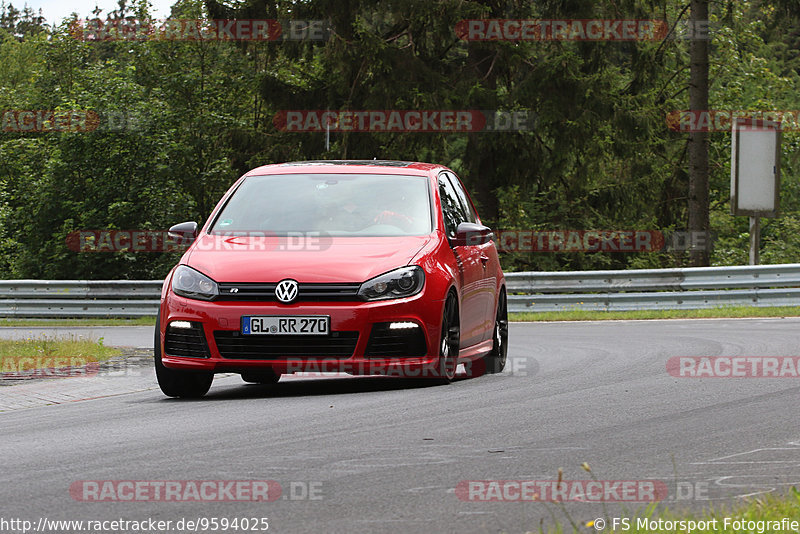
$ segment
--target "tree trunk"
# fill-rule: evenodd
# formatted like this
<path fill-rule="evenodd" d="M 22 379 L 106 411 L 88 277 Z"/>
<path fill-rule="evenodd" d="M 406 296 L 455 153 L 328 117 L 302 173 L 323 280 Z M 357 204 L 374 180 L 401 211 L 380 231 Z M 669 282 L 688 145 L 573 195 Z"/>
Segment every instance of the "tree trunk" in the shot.
<path fill-rule="evenodd" d="M 492 136 L 497 134 L 479 132 L 468 134 L 465 163 L 468 175 L 465 180 L 467 187 L 475 192 L 473 200 L 479 204 L 479 214 L 484 224 L 496 224 L 499 215 L 497 198 L 494 190 L 497 186 L 497 182 Z M 497 110 L 497 72 L 494 68 L 493 58 L 497 54 L 493 49 L 480 42 L 468 44 L 468 64 L 471 68 L 467 71 L 479 85 L 488 90 L 476 99 L 471 99 L 468 103 L 470 109 Z"/>
<path fill-rule="evenodd" d="M 689 91 L 690 109 L 695 112 L 708 110 L 709 76 L 709 62 L 707 25 L 708 17 L 708 0 L 691 0 L 690 31 L 690 84 Z M 689 181 L 688 232 L 709 232 L 709 176 L 708 153 L 708 133 L 704 131 L 690 132 L 688 151 Z M 708 266 L 710 261 L 709 249 L 705 246 L 690 249 L 690 266 Z M 707 243 L 704 238 L 700 243 Z"/>

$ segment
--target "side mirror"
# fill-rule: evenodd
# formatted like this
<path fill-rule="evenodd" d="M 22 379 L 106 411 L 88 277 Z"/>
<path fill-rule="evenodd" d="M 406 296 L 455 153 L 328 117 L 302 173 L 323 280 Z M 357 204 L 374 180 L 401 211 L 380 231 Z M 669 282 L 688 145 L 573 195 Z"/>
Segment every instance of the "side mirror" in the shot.
<path fill-rule="evenodd" d="M 467 222 L 461 222 L 456 229 L 456 236 L 451 241 L 452 246 L 472 246 L 481 245 L 490 242 L 493 237 L 493 233 L 491 229 L 485 226 L 479 224 Z"/>
<path fill-rule="evenodd" d="M 194 241 L 198 234 L 198 224 L 193 221 L 185 222 L 172 226 L 168 231 L 168 237 L 173 240 L 179 243 L 190 243 Z"/>

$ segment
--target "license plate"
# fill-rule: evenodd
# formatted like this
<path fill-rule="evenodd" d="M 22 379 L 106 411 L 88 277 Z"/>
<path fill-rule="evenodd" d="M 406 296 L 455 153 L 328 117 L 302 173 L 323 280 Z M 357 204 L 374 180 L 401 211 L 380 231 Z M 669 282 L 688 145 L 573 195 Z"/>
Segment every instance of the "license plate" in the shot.
<path fill-rule="evenodd" d="M 330 317 L 318 315 L 316 316 L 242 316 L 242 329 L 241 331 L 243 335 L 328 335 L 329 331 Z"/>

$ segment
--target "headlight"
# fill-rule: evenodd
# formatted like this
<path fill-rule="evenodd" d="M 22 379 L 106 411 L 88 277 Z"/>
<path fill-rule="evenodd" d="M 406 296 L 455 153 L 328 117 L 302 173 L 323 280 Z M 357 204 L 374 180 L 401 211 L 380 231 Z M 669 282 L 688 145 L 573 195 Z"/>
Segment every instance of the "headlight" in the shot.
<path fill-rule="evenodd" d="M 370 301 L 375 300 L 381 300 L 408 297 L 419 293 L 423 287 L 425 278 L 423 270 L 417 266 L 410 266 L 397 269 L 378 276 L 363 283 L 360 288 L 358 294 L 362 299 Z"/>
<path fill-rule="evenodd" d="M 172 290 L 177 294 L 188 298 L 204 300 L 212 300 L 219 294 L 217 283 L 213 280 L 205 275 L 185 265 L 179 265 L 176 269 L 172 279 Z"/>

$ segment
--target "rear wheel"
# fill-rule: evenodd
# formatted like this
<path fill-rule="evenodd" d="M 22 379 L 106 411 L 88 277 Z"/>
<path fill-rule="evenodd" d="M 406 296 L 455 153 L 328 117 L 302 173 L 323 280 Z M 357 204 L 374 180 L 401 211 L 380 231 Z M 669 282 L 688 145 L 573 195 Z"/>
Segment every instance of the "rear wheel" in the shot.
<path fill-rule="evenodd" d="M 249 383 L 262 384 L 273 384 L 279 381 L 281 374 L 271 369 L 264 370 L 250 371 L 241 373 L 242 380 Z"/>
<path fill-rule="evenodd" d="M 499 297 L 496 317 L 493 334 L 493 343 L 492 350 L 484 357 L 486 373 L 493 374 L 502 372 L 506 364 L 508 348 L 508 325 L 507 298 L 504 290 Z"/>
<path fill-rule="evenodd" d="M 160 388 L 165 395 L 170 397 L 191 398 L 199 398 L 207 393 L 213 380 L 213 373 L 209 372 L 179 370 L 166 368 L 162 362 L 161 344 L 160 313 L 156 323 L 154 341 L 154 358 L 156 375 Z"/>
<path fill-rule="evenodd" d="M 456 297 L 454 293 L 450 293 L 447 299 L 444 307 L 441 334 L 439 348 L 439 357 L 436 368 L 436 375 L 442 383 L 447 383 L 451 382 L 455 375 L 460 344 L 460 326 L 457 301 Z"/>

